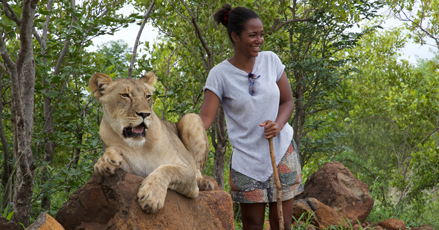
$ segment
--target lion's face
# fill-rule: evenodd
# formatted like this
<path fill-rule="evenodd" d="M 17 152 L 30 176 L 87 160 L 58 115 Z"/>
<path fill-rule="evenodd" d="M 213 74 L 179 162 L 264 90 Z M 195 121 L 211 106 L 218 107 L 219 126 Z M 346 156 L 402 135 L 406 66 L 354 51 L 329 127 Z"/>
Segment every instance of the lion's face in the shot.
<path fill-rule="evenodd" d="M 139 79 L 125 79 L 123 78 L 112 81 L 108 75 L 98 73 L 92 76 L 89 84 L 90 88 L 103 107 L 104 117 L 113 130 L 124 140 L 131 145 L 142 145 L 145 141 L 145 135 L 149 126 L 151 125 L 153 112 L 152 107 L 153 102 L 152 97 L 154 90 L 153 85 L 155 81 L 155 75 L 150 71 L 148 74 Z"/>

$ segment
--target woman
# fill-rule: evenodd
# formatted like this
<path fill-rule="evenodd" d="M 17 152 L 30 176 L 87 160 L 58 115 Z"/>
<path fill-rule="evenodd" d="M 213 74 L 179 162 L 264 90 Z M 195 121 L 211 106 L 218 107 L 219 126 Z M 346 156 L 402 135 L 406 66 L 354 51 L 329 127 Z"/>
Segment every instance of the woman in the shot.
<path fill-rule="evenodd" d="M 285 66 L 281 62 L 277 55 L 272 52 L 258 52 L 264 40 L 264 33 L 261 20 L 255 12 L 242 6 L 232 9 L 230 5 L 226 4 L 214 14 L 215 20 L 226 27 L 234 48 L 234 55 L 213 68 L 210 72 L 204 88 L 204 99 L 200 114 L 206 130 L 211 126 L 221 102 L 225 112 L 229 139 L 233 149 L 232 153 L 230 177 L 231 195 L 233 200 L 240 203 L 243 229 L 262 229 L 264 224 L 265 208 L 268 202 L 270 225 L 272 229 L 279 229 L 276 202 L 276 190 L 270 158 L 270 153 L 267 139 L 273 139 L 275 153 L 283 191 L 282 200 L 285 229 L 291 229 L 292 215 L 294 196 L 303 191 L 300 165 L 297 154 L 292 146 L 293 128 L 287 123 L 293 112 L 294 103 L 288 80 L 284 71 Z M 268 124 L 268 120 L 275 121 Z"/>

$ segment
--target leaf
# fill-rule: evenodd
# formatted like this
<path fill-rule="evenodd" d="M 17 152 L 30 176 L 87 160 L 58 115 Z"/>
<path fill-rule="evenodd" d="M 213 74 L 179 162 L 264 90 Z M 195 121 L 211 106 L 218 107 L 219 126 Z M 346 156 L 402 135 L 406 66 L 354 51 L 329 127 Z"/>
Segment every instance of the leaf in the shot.
<path fill-rule="evenodd" d="M 13 210 L 12 212 L 8 214 L 6 218 L 7 220 L 11 220 L 14 213 L 15 213 Z"/>

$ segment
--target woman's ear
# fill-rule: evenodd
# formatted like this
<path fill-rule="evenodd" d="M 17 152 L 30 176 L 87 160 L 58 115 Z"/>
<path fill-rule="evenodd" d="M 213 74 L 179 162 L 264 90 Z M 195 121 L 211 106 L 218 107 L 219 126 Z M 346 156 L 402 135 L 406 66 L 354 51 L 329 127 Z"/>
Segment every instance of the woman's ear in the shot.
<path fill-rule="evenodd" d="M 239 35 L 235 32 L 233 31 L 231 34 L 232 39 L 234 43 L 238 42 L 240 39 Z"/>

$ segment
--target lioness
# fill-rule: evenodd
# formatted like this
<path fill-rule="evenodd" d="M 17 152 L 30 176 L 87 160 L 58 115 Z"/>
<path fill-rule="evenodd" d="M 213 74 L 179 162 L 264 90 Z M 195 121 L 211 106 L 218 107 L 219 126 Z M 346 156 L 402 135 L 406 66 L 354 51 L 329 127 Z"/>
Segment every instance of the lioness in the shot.
<path fill-rule="evenodd" d="M 154 213 L 163 208 L 168 188 L 190 198 L 197 197 L 199 190 L 211 190 L 214 186 L 212 182 L 202 177 L 201 172 L 206 164 L 209 148 L 209 144 L 203 124 L 199 116 L 195 114 L 184 115 L 176 124 L 162 120 L 154 113 L 152 95 L 154 91 L 155 75 L 151 71 L 139 79 L 119 79 L 113 80 L 108 75 L 101 73 L 94 74 L 89 81 L 89 86 L 95 97 L 103 106 L 103 116 L 100 127 L 100 134 L 105 146 L 105 152 L 94 166 L 94 171 L 105 177 L 114 174 L 117 168 L 121 168 L 128 172 L 145 178 L 140 185 L 137 196 L 138 203 L 145 212 Z"/>

